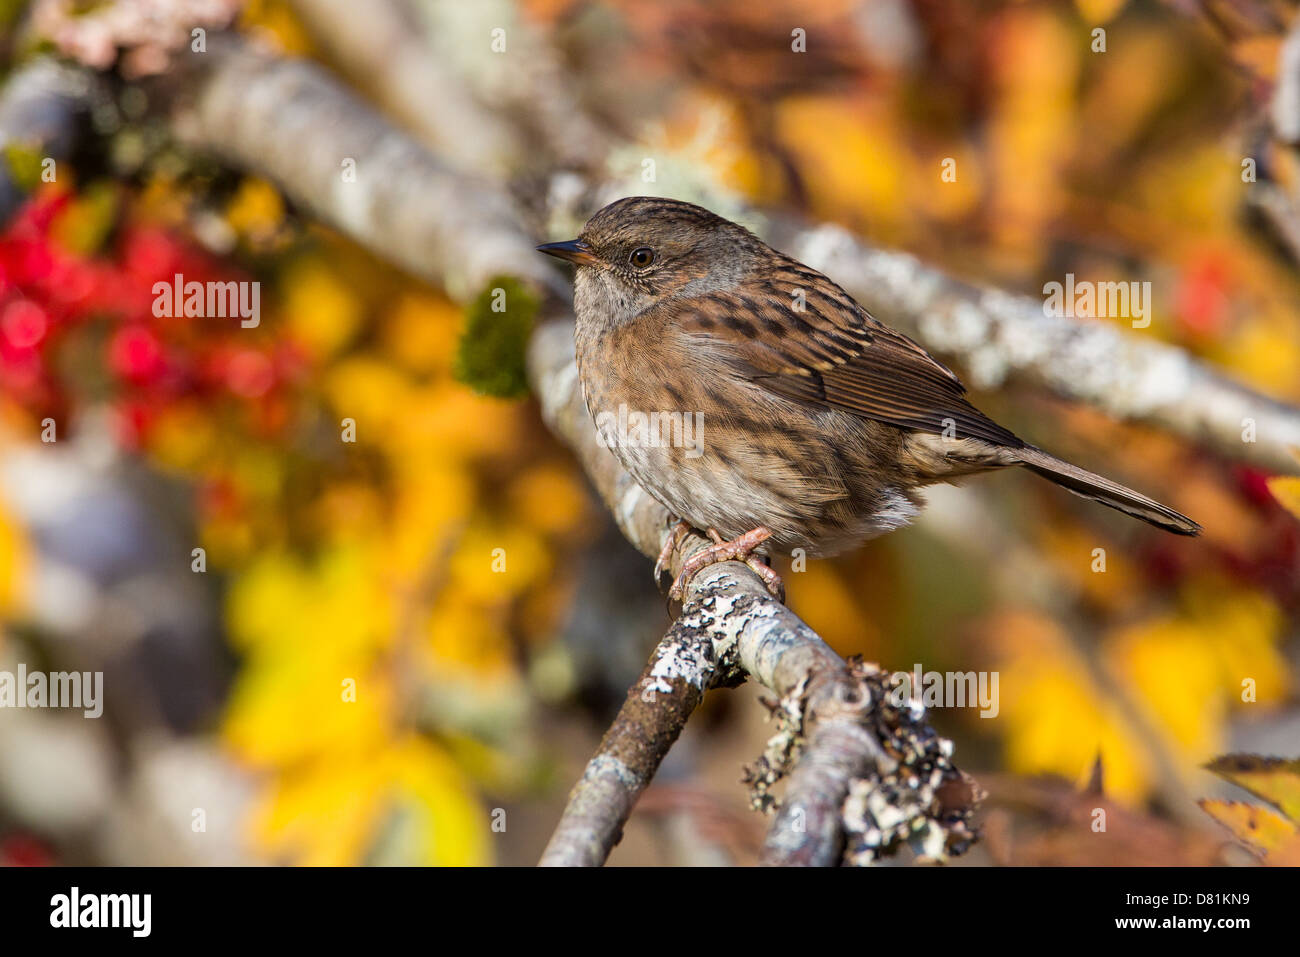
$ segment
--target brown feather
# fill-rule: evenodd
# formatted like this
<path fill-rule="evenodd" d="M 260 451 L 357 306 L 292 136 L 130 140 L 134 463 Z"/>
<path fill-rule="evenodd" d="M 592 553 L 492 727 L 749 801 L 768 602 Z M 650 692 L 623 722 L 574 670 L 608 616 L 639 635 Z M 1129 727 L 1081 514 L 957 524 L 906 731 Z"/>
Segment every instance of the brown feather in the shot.
<path fill-rule="evenodd" d="M 959 438 L 978 438 L 1011 448 L 1021 448 L 1025 444 L 1010 431 L 992 421 L 965 399 L 965 388 L 956 375 L 908 337 L 881 324 L 830 279 L 783 257 L 763 283 L 765 295 L 759 301 L 745 296 L 743 291 L 719 291 L 666 304 L 687 334 L 702 337 L 725 352 L 735 372 L 784 397 L 835 408 L 891 425 Z M 752 335 L 750 317 L 759 320 L 765 332 L 761 338 Z M 711 318 L 719 314 L 734 318 L 720 323 Z M 804 309 L 794 307 L 802 293 Z"/>

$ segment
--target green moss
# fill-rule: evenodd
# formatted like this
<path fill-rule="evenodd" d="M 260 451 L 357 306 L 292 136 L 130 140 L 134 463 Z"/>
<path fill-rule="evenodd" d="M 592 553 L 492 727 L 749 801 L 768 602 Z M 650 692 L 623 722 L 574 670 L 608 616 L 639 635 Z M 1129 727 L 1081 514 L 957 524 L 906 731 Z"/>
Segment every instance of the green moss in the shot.
<path fill-rule="evenodd" d="M 526 354 L 528 341 L 540 302 L 537 296 L 524 284 L 513 278 L 502 276 L 493 279 L 466 311 L 466 322 L 459 340 L 453 367 L 455 377 L 481 394 L 513 399 L 527 393 Z"/>

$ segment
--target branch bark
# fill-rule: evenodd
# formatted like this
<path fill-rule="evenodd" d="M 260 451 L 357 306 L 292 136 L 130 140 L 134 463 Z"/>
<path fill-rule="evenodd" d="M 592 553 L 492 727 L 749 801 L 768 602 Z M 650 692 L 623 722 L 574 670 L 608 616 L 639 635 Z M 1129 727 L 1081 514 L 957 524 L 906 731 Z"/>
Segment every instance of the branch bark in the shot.
<path fill-rule="evenodd" d="M 641 675 L 628 692 L 627 699 L 572 792 L 563 815 L 541 859 L 540 866 L 600 866 L 621 838 L 624 823 L 708 689 L 718 679 L 714 645 L 708 632 L 683 617 L 670 628 Z"/>
<path fill-rule="evenodd" d="M 509 125 L 479 105 L 443 59 L 435 56 L 414 10 L 407 5 L 386 0 L 373 0 L 363 5 L 350 0 L 291 0 L 291 5 L 316 42 L 392 116 L 430 149 L 442 155 L 456 155 L 458 167 L 505 174 L 519 147 Z M 430 109 L 430 98 L 436 91 L 437 109 Z"/>
<path fill-rule="evenodd" d="M 291 0 L 296 13 L 334 61 L 393 116 L 431 148 L 461 168 L 508 177 L 541 151 L 563 168 L 583 169 L 604 156 L 610 145 L 601 127 L 580 106 L 574 90 L 566 83 L 563 65 L 536 25 L 506 4 L 441 3 L 436 0 L 369 0 L 364 5 L 347 0 Z M 465 49 L 478 51 L 497 27 L 509 38 L 508 46 L 485 61 L 503 69 L 468 68 L 468 63 L 483 64 L 481 56 L 465 57 Z"/>
<path fill-rule="evenodd" d="M 211 37 L 206 53 L 179 54 L 186 76 L 172 115 L 172 130 L 188 147 L 214 155 L 238 167 L 261 172 L 298 204 L 392 263 L 437 284 L 462 301 L 474 297 L 496 276 L 512 275 L 542 286 L 555 285 L 555 274 L 538 261 L 531 237 L 499 185 L 456 171 L 392 125 L 310 62 L 269 56 L 232 36 Z"/>

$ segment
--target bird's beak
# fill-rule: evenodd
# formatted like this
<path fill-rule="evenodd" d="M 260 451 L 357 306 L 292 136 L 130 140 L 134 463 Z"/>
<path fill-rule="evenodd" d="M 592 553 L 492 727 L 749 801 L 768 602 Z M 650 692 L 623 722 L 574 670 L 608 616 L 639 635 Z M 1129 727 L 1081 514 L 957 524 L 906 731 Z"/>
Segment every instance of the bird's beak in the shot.
<path fill-rule="evenodd" d="M 594 266 L 598 261 L 589 246 L 581 240 L 566 241 L 543 244 L 536 247 L 538 251 L 566 260 L 580 266 Z"/>

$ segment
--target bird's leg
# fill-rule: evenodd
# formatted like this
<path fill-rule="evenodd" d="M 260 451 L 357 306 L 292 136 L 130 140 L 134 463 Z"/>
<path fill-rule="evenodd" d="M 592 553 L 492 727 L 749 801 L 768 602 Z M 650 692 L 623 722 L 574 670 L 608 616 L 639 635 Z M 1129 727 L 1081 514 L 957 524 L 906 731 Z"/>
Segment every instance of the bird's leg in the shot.
<path fill-rule="evenodd" d="M 669 592 L 670 598 L 681 601 L 687 582 L 702 569 L 712 564 L 734 560 L 743 561 L 762 578 L 769 591 L 778 598 L 782 597 L 783 588 L 781 580 L 775 571 L 752 556 L 755 549 L 772 536 L 773 532 L 765 526 L 759 526 L 730 541 L 725 541 L 714 528 L 706 530 L 715 543 L 697 552 L 688 558 Z"/>
<path fill-rule="evenodd" d="M 669 568 L 672 557 L 674 553 L 691 530 L 692 526 L 684 520 L 678 519 L 664 545 L 654 567 L 654 580 L 658 588 L 664 572 Z"/>

